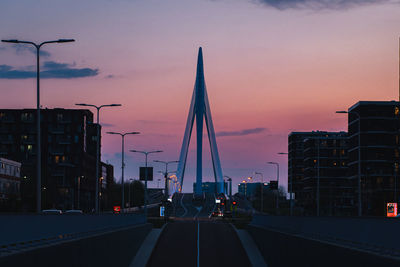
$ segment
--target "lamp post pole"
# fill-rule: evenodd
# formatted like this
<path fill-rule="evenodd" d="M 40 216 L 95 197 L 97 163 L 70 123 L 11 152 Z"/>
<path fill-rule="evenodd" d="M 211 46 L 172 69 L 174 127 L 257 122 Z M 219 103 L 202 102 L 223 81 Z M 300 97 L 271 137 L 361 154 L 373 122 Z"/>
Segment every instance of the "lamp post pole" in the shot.
<path fill-rule="evenodd" d="M 293 216 L 293 196 L 292 198 L 293 190 L 293 162 L 291 162 L 291 166 L 290 167 L 291 171 L 290 180 L 290 211 L 290 216 Z M 282 155 L 288 155 L 288 166 L 289 164 L 289 153 L 285 152 L 280 152 L 277 154 Z"/>
<path fill-rule="evenodd" d="M 232 178 L 228 176 L 223 176 L 226 177 L 228 182 L 229 182 L 229 190 L 228 194 L 229 192 L 229 198 L 231 202 L 232 200 Z"/>
<path fill-rule="evenodd" d="M 148 194 L 147 190 L 148 192 L 147 184 L 148 178 L 147 163 L 148 155 L 152 153 L 157 153 L 164 152 L 160 150 L 152 151 L 146 151 L 130 150 L 130 152 L 139 153 L 141 153 L 145 155 L 145 182 L 144 207 L 144 213 L 146 220 L 147 218 L 147 210 Z"/>
<path fill-rule="evenodd" d="M 358 182 L 358 216 L 362 216 L 362 211 L 361 192 L 361 117 L 358 112 L 353 111 L 347 112 L 349 111 L 336 111 L 336 113 L 343 114 L 355 114 L 358 118 Z"/>
<path fill-rule="evenodd" d="M 124 169 L 125 165 L 124 160 L 124 139 L 126 135 L 131 135 L 140 134 L 140 132 L 128 132 L 124 133 L 114 132 L 107 132 L 107 134 L 120 135 L 122 139 L 122 150 L 121 148 L 122 154 L 121 167 L 122 173 L 121 177 L 122 191 L 122 207 L 121 212 L 124 213 L 125 204 L 124 191 Z M 129 193 L 129 197 L 130 199 L 130 194 Z M 130 200 L 129 201 L 129 206 L 130 204 Z M 129 188 L 130 190 L 130 187 Z"/>
<path fill-rule="evenodd" d="M 11 43 L 29 44 L 34 46 L 36 49 L 36 61 L 37 73 L 36 77 L 37 83 L 37 204 L 36 210 L 39 214 L 41 211 L 41 129 L 40 124 L 41 126 L 40 119 L 40 49 L 43 45 L 51 43 L 61 43 L 74 42 L 74 39 L 62 39 L 51 41 L 46 41 L 39 44 L 29 41 L 22 41 L 13 39 L 15 40 L 2 40 L 2 42 Z"/>
<path fill-rule="evenodd" d="M 279 207 L 279 163 L 275 162 L 267 162 L 267 164 L 269 164 L 276 165 L 277 167 L 277 192 L 276 207 L 276 211 L 278 215 Z"/>
<path fill-rule="evenodd" d="M 263 211 L 263 191 L 264 187 L 263 178 L 263 174 L 259 172 L 255 172 L 255 177 L 257 174 L 261 176 L 261 203 L 260 210 L 262 214 Z"/>
<path fill-rule="evenodd" d="M 128 180 L 130 181 L 128 187 L 129 191 L 128 189 L 129 193 L 128 191 L 129 194 L 128 197 L 129 208 L 131 208 L 131 185 L 133 180 L 132 178 Z"/>
<path fill-rule="evenodd" d="M 168 164 L 173 163 L 177 163 L 180 161 L 166 161 L 154 160 L 154 162 L 161 163 L 165 164 L 165 172 L 162 174 L 164 174 L 165 182 L 165 200 L 167 200 L 169 194 L 168 189 Z"/>
<path fill-rule="evenodd" d="M 99 176 L 100 154 L 100 127 L 99 122 L 100 124 L 99 117 L 99 113 L 101 108 L 106 107 L 110 107 L 121 106 L 121 104 L 112 104 L 102 105 L 98 106 L 90 104 L 79 103 L 74 105 L 80 106 L 93 107 L 97 109 L 97 136 L 96 157 L 96 172 L 95 182 L 96 180 L 95 187 L 95 212 L 98 213 L 99 211 L 99 186 L 97 180 L 98 182 Z"/>

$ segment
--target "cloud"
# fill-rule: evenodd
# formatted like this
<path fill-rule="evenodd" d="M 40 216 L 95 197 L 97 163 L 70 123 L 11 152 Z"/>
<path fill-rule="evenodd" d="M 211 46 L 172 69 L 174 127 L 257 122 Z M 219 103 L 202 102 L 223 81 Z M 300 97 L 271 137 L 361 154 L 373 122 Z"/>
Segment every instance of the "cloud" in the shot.
<path fill-rule="evenodd" d="M 379 4 L 397 2 L 399 1 L 387 0 L 252 0 L 254 1 L 280 10 L 295 9 L 300 9 L 323 10 L 329 9 L 332 10 L 344 10 L 355 7 L 360 6 L 375 4 Z"/>
<path fill-rule="evenodd" d="M 12 46 L 15 50 L 16 54 L 22 54 L 27 51 L 35 55 L 36 55 L 36 48 L 31 45 L 23 44 L 15 44 Z M 41 57 L 50 57 L 51 55 L 52 54 L 42 49 L 39 50 L 39 52 Z"/>
<path fill-rule="evenodd" d="M 218 132 L 217 131 L 216 136 L 220 137 L 229 136 L 243 136 L 252 134 L 256 134 L 269 130 L 266 128 L 254 128 L 250 129 L 245 129 L 238 131 L 224 131 Z"/>
<path fill-rule="evenodd" d="M 98 69 L 86 68 L 74 68 L 75 64 L 61 63 L 56 62 L 52 61 L 47 61 L 43 63 L 41 68 L 40 77 L 46 79 L 68 79 L 77 78 L 90 77 L 98 75 L 99 71 Z M 36 78 L 36 70 L 33 70 L 31 66 L 27 67 L 17 68 L 7 65 L 0 65 L 0 79 L 21 79 Z"/>

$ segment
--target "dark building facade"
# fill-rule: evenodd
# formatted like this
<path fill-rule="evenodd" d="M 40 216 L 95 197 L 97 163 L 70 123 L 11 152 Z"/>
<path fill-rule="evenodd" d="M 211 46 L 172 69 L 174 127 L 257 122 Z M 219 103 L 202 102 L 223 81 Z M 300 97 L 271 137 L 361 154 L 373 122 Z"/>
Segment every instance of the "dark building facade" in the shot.
<path fill-rule="evenodd" d="M 398 202 L 399 186 L 398 180 L 400 157 L 399 159 L 400 113 L 400 103 L 396 101 L 361 101 L 349 108 L 348 113 L 349 151 L 349 161 L 350 177 L 357 181 L 358 177 L 358 165 L 361 161 L 361 189 L 362 215 L 373 216 L 386 216 L 386 204 L 389 202 Z M 360 148 L 361 160 L 358 154 Z M 362 146 L 359 147 L 359 139 Z"/>
<path fill-rule="evenodd" d="M 67 209 L 79 207 L 85 210 L 91 210 L 94 206 L 94 200 L 96 153 L 96 130 L 97 124 L 93 124 L 93 115 L 91 111 L 80 109 L 41 109 L 41 116 L 42 195 L 42 209 L 51 208 Z M 36 109 L 28 109 L 14 110 L 10 109 L 0 109 L 0 157 L 5 157 L 22 163 L 21 176 L 26 178 L 21 186 L 21 193 L 24 210 L 34 210 L 36 199 L 36 162 L 37 152 Z"/>
<path fill-rule="evenodd" d="M 347 132 L 334 132 L 316 131 L 314 132 L 292 132 L 289 136 L 289 176 L 289 192 L 293 181 L 293 191 L 295 194 L 295 199 L 296 207 L 301 210 L 302 215 L 323 215 L 327 216 L 340 215 L 354 215 L 354 181 L 348 178 Z"/>

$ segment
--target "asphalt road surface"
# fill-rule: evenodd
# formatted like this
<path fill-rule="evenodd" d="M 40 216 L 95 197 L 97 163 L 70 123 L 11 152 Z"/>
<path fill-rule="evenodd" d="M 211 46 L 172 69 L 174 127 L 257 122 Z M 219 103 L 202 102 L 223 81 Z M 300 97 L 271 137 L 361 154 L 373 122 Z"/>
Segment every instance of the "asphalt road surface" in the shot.
<path fill-rule="evenodd" d="M 251 266 L 245 251 L 242 246 L 240 241 L 231 225 L 227 223 L 212 221 L 205 218 L 195 219 L 186 218 L 179 221 L 172 222 L 167 224 L 158 241 L 148 262 L 147 266 L 170 266 L 179 267 L 202 266 L 206 267 L 219 266 Z"/>

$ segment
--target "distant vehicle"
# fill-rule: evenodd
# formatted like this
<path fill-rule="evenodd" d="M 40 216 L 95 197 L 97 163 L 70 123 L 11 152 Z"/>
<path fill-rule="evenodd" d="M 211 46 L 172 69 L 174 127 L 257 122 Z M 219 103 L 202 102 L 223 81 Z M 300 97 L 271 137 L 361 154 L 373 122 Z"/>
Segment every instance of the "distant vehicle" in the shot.
<path fill-rule="evenodd" d="M 65 214 L 74 215 L 78 214 L 76 215 L 83 214 L 82 210 L 68 210 L 63 213 Z"/>
<path fill-rule="evenodd" d="M 42 210 L 42 214 L 51 215 L 61 215 L 62 213 L 62 211 L 57 209 L 49 209 L 45 210 Z"/>

